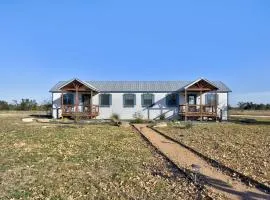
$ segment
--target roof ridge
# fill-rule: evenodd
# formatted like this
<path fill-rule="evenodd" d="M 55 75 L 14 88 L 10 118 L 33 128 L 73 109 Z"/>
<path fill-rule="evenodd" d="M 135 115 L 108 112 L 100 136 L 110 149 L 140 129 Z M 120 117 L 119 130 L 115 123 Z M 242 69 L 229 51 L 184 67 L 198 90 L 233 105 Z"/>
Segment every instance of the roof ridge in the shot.
<path fill-rule="evenodd" d="M 88 81 L 83 81 L 85 82 L 96 88 L 100 91 L 107 92 L 145 92 L 149 91 L 154 92 L 175 92 L 179 91 L 186 85 L 192 82 L 193 81 L 181 80 L 126 80 L 92 80 Z M 217 86 L 221 92 L 231 92 L 231 90 L 221 81 L 209 81 L 212 82 Z M 69 81 L 60 81 L 49 91 L 52 92 L 59 92 L 59 88 L 64 84 L 68 82 Z"/>

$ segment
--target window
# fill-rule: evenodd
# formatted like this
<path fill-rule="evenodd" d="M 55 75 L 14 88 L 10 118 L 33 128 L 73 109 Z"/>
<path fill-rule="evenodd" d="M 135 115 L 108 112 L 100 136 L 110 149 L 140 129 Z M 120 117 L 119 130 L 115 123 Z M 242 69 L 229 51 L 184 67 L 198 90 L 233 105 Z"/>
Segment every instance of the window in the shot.
<path fill-rule="evenodd" d="M 188 104 L 192 105 L 196 105 L 196 100 L 197 96 L 193 94 L 192 95 L 188 95 Z"/>
<path fill-rule="evenodd" d="M 70 93 L 66 93 L 68 94 L 64 94 L 63 97 L 63 104 L 66 105 L 74 105 L 74 94 Z"/>
<path fill-rule="evenodd" d="M 205 101 L 206 105 L 216 105 L 218 99 L 216 99 L 216 94 L 214 93 L 209 93 L 207 94 L 206 95 L 206 103 Z"/>
<path fill-rule="evenodd" d="M 100 101 L 100 106 L 107 107 L 109 107 L 111 104 L 111 94 L 100 94 L 99 97 L 100 97 L 99 101 L 100 99 L 99 103 Z"/>
<path fill-rule="evenodd" d="M 174 93 L 170 94 L 169 93 L 166 97 L 166 105 L 170 107 L 173 107 L 178 105 L 179 103 L 178 98 L 178 94 Z"/>
<path fill-rule="evenodd" d="M 123 97 L 123 101 L 124 107 L 134 107 L 135 104 L 136 106 L 136 95 L 134 94 L 124 94 Z"/>
<path fill-rule="evenodd" d="M 142 98 L 141 96 L 142 102 L 142 106 L 144 107 L 148 107 L 154 104 L 154 94 L 142 94 Z"/>

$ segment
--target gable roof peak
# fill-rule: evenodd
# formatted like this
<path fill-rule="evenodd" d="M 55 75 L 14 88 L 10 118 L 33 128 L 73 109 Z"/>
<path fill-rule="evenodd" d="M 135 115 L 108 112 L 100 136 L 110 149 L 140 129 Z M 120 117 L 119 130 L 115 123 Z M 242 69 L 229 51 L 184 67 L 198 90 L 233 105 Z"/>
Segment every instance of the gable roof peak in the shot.
<path fill-rule="evenodd" d="M 82 84 L 83 85 L 84 85 L 90 89 L 98 92 L 100 91 L 98 89 L 87 82 L 81 80 L 77 78 L 74 78 L 68 81 L 59 88 L 60 89 L 61 89 L 71 83 L 75 81 L 76 81 Z"/>

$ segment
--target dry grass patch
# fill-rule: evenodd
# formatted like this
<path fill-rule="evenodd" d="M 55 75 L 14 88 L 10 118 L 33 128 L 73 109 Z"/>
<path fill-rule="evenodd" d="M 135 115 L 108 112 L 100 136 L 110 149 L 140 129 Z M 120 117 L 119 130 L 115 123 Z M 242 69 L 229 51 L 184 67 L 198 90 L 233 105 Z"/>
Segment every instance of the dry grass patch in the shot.
<path fill-rule="evenodd" d="M 105 125 L 67 125 L 63 126 L 59 125 L 48 125 L 44 128 L 36 124 L 23 124 L 19 118 L 0 117 L 0 199 L 103 199 L 196 199 L 200 194 L 197 188 L 189 182 L 171 166 L 157 154 L 150 149 L 138 134 L 133 133 L 131 129 L 127 129 Z"/>
<path fill-rule="evenodd" d="M 174 127 L 157 128 L 165 134 L 189 146 L 203 154 L 222 163 L 227 166 L 232 168 L 269 186 L 270 184 L 270 125 L 248 125 L 228 123 L 215 123 L 211 124 L 198 124 L 189 129 L 182 129 Z"/>
<path fill-rule="evenodd" d="M 230 114 L 233 115 L 242 115 L 257 116 L 270 116 L 270 110 L 230 110 Z"/>

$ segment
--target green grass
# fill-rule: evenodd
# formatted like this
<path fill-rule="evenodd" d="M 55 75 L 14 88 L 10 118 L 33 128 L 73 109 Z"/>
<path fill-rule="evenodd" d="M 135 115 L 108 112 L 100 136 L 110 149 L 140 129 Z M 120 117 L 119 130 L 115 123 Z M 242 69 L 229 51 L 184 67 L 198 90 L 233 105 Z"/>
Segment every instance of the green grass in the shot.
<path fill-rule="evenodd" d="M 270 124 L 260 124 L 222 123 L 207 123 L 205 124 L 195 124 L 191 129 L 182 129 L 173 127 L 159 128 L 163 133 L 193 148 L 201 153 L 226 165 L 248 176 L 252 177 L 260 182 L 270 185 Z"/>
<path fill-rule="evenodd" d="M 12 116 L 0 116 L 0 199 L 194 199 L 198 197 L 199 193 L 195 186 L 187 181 L 182 174 L 176 173 L 172 166 L 150 148 L 140 136 L 129 128 L 121 128 L 108 125 L 53 125 L 33 123 L 28 124 L 21 122 L 20 117 Z"/>

